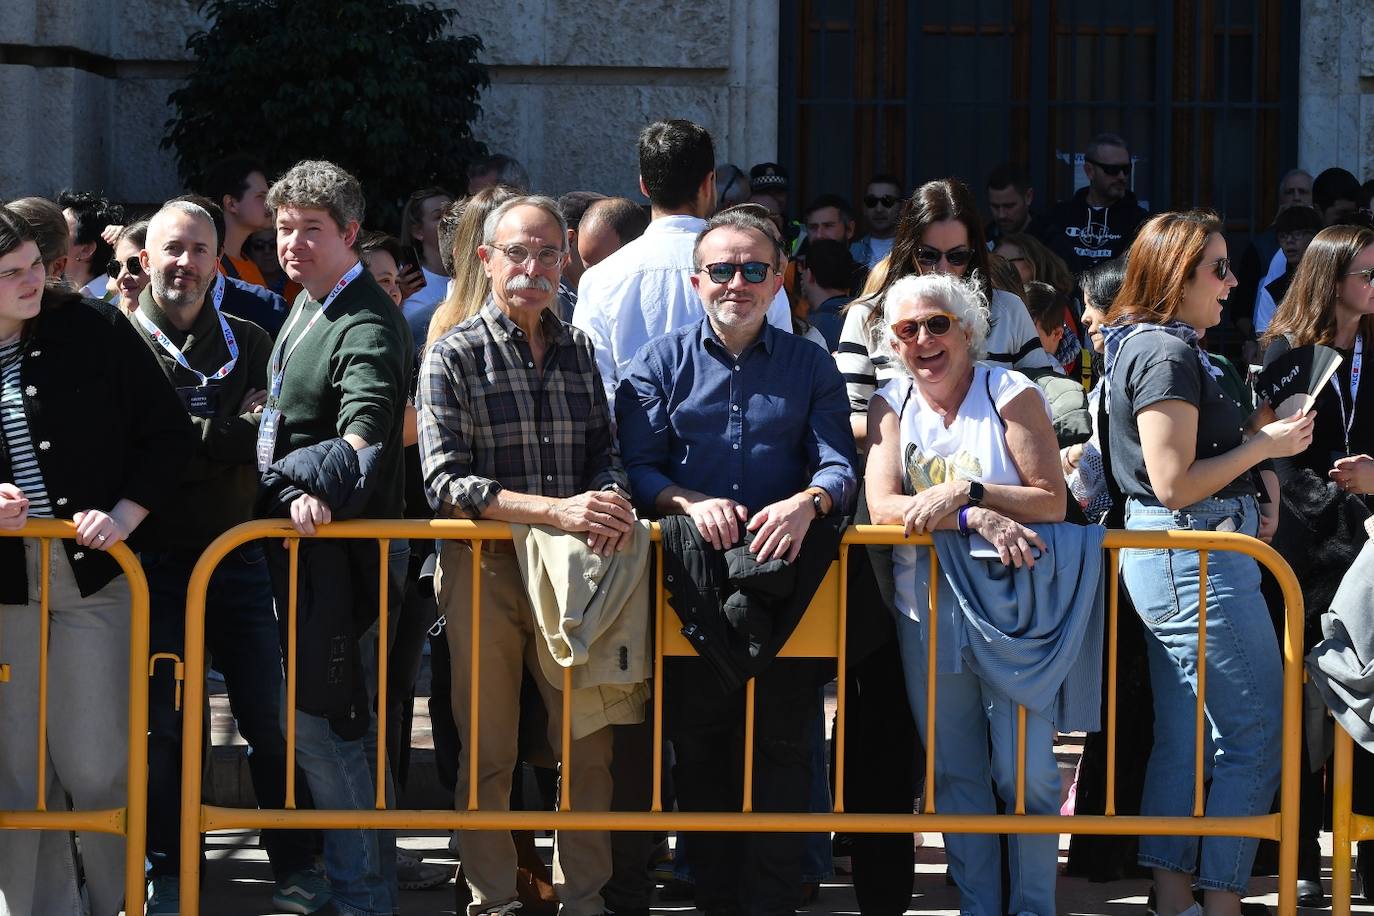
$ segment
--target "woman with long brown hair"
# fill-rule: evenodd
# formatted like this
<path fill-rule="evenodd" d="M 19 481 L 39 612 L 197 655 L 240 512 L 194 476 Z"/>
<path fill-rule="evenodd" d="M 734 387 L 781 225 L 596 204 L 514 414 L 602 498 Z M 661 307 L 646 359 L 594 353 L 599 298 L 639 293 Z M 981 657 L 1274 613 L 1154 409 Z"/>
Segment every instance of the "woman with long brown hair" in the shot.
<path fill-rule="evenodd" d="M 887 357 L 872 352 L 870 344 L 878 331 L 882 298 L 897 281 L 909 275 L 943 274 L 974 279 L 988 302 L 991 326 L 987 336 L 985 361 L 1017 369 L 1054 368 L 1054 359 L 1041 348 L 1039 337 L 1020 297 L 992 286 L 988 252 L 983 225 L 973 196 L 964 182 L 948 177 L 922 184 L 905 204 L 888 261 L 888 270 L 878 291 L 853 302 L 847 312 L 835 361 L 846 379 L 856 437 L 861 441 L 865 433 L 868 404 L 879 384 L 900 374 L 887 364 Z"/>
<path fill-rule="evenodd" d="M 1270 423 L 1244 439 L 1241 410 L 1221 389 L 1198 337 L 1220 320 L 1224 302 L 1234 285 L 1220 220 L 1212 212 L 1196 211 L 1158 214 L 1145 223 L 1130 250 L 1124 282 L 1108 314 L 1104 333 L 1113 477 L 1127 499 L 1126 528 L 1134 530 L 1214 530 L 1258 534 L 1260 521 L 1252 470 L 1264 460 L 1301 453 L 1312 440 L 1310 417 Z M 1206 711 L 1210 725 L 1208 817 L 1247 816 L 1269 811 L 1279 779 L 1282 671 L 1277 643 L 1265 604 L 1257 599 L 1261 578 L 1256 561 L 1238 553 L 1213 551 L 1207 565 Z M 1193 803 L 1195 706 L 1197 697 L 1199 552 L 1176 550 L 1123 550 L 1122 577 L 1144 626 L 1155 711 L 1154 744 L 1147 767 L 1141 814 L 1149 816 L 1187 816 Z M 1204 892 L 1205 913 L 1239 914 L 1258 841 L 1235 837 L 1149 836 L 1140 839 L 1139 863 L 1153 871 L 1158 916 L 1198 913 L 1193 882 Z"/>
<path fill-rule="evenodd" d="M 1374 230 L 1340 224 L 1320 231 L 1308 246 L 1262 340 L 1267 365 L 1292 348 L 1319 345 L 1335 348 L 1343 357 L 1335 375 L 1316 397 L 1312 442 L 1306 450 L 1276 464 L 1283 500 L 1274 546 L 1295 571 L 1303 585 L 1304 606 L 1310 630 L 1304 633 L 1305 648 L 1322 639 L 1318 625 L 1345 573 L 1365 542 L 1364 528 L 1343 521 L 1365 515 L 1371 507 L 1370 495 L 1374 493 L 1374 460 L 1367 452 L 1374 437 L 1374 387 L 1359 385 L 1366 353 L 1374 354 Z M 1321 827 L 1323 795 L 1322 767 L 1304 767 L 1299 820 L 1298 898 L 1301 906 L 1319 905 L 1322 895 L 1318 833 Z M 1356 810 L 1370 811 L 1369 789 L 1374 785 L 1374 759 L 1356 744 Z M 1374 865 L 1374 855 L 1361 843 L 1360 873 L 1367 876 Z M 1271 405 L 1261 404 L 1260 417 L 1272 417 Z"/>
<path fill-rule="evenodd" d="M 506 185 L 497 185 L 477 192 L 462 203 L 453 245 L 453 278 L 447 295 L 439 305 L 431 319 L 421 358 L 435 342 L 459 324 L 479 311 L 490 291 L 490 282 L 477 255 L 477 248 L 482 243 L 483 229 L 486 217 L 501 204 L 521 193 Z"/>
<path fill-rule="evenodd" d="M 46 570 L 36 538 L 0 537 L 0 634 L 10 671 L 0 701 L 0 810 L 32 810 L 43 803 L 55 810 L 117 809 L 126 803 L 131 592 L 120 566 L 105 551 L 132 535 L 150 511 L 165 506 L 195 446 L 194 432 L 181 402 L 139 334 L 115 307 L 86 299 L 54 280 L 45 285 L 37 233 L 18 215 L 0 207 L 0 528 L 19 530 L 30 518 L 67 519 L 77 526 L 73 539 L 54 545 Z M 67 837 L 24 830 L 0 830 L 0 913 L 115 914 L 124 896 L 124 838 L 107 834 L 80 832 L 80 869 Z M 47 728 L 44 749 L 37 745 L 41 639 L 47 638 Z M 46 797 L 37 798 L 39 764 L 48 770 Z M 88 906 L 83 906 L 77 874 L 84 874 Z"/>

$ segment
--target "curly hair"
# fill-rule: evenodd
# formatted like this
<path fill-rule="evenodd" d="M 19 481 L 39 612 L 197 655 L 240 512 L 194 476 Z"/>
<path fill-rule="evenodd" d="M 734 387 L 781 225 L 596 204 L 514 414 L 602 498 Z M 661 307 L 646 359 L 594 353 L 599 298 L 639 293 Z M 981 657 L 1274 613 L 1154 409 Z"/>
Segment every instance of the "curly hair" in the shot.
<path fill-rule="evenodd" d="M 892 346 L 891 327 L 901 306 L 919 300 L 930 300 L 938 303 L 957 320 L 969 337 L 970 356 L 976 361 L 986 356 L 986 342 L 990 329 L 988 298 L 979 279 L 975 277 L 963 278 L 942 274 L 909 274 L 894 282 L 882 296 L 880 307 L 873 310 L 877 320 L 870 325 L 870 352 L 887 356 L 889 365 L 906 375 L 912 374 Z"/>
<path fill-rule="evenodd" d="M 360 181 L 335 163 L 319 160 L 303 160 L 291 168 L 276 181 L 269 190 L 266 204 L 274 212 L 284 207 L 326 210 L 341 230 L 346 230 L 350 223 L 361 223 L 365 213 L 365 199 Z"/>

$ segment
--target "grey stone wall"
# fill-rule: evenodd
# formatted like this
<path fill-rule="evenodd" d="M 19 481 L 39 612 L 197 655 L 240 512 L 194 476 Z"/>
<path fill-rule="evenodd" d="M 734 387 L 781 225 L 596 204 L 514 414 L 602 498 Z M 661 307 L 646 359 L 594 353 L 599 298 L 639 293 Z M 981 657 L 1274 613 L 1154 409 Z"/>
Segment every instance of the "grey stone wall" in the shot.
<path fill-rule="evenodd" d="M 1314 174 L 1332 165 L 1347 168 L 1363 181 L 1374 177 L 1374 4 L 1367 0 L 1302 0 L 1301 57 L 1299 64 L 1299 164 Z"/>
<path fill-rule="evenodd" d="M 686 117 L 707 125 L 717 140 L 718 158 L 745 166 L 776 157 L 778 6 L 770 0 L 513 0 L 504 3 L 440 0 L 458 13 L 452 31 L 482 36 L 492 77 L 476 132 L 492 149 L 516 156 L 528 167 L 535 189 L 555 194 L 579 188 L 638 196 L 634 139 L 642 125 L 664 116 Z M 65 186 L 101 189 L 118 200 L 155 202 L 180 191 L 174 159 L 158 147 L 171 110 L 165 101 L 188 67 L 185 39 L 204 24 L 189 0 L 3 0 L 0 4 L 0 118 L 4 153 L 0 157 L 0 198 L 53 193 Z"/>

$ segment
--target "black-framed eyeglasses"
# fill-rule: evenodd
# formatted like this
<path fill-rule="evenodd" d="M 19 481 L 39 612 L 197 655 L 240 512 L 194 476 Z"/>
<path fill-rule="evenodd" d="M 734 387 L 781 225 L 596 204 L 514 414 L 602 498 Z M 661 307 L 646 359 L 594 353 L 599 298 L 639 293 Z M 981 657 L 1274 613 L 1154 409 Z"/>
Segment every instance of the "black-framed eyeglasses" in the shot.
<path fill-rule="evenodd" d="M 1228 256 L 1211 261 L 1209 265 L 1211 267 L 1217 280 L 1224 281 L 1230 273 L 1229 260 Z"/>
<path fill-rule="evenodd" d="M 1349 272 L 1345 276 L 1360 276 L 1364 278 L 1365 285 L 1374 288 L 1374 266 L 1365 270 Z"/>
<path fill-rule="evenodd" d="M 1112 164 L 1105 163 L 1092 159 L 1085 160 L 1108 175 L 1113 177 L 1121 175 L 1130 176 L 1133 167 L 1131 162 Z"/>
<path fill-rule="evenodd" d="M 931 337 L 942 337 L 950 331 L 955 321 L 954 317 L 947 313 L 939 313 L 923 319 L 907 319 L 894 323 L 891 327 L 893 334 L 902 341 L 911 341 L 916 339 L 923 327 Z"/>
<path fill-rule="evenodd" d="M 873 208 L 880 205 L 884 208 L 890 209 L 896 205 L 899 199 L 898 197 L 891 195 L 870 195 L 865 196 L 863 200 L 866 207 Z"/>
<path fill-rule="evenodd" d="M 930 268 L 938 265 L 942 257 L 953 267 L 963 267 L 970 263 L 973 257 L 973 251 L 966 246 L 959 246 L 953 249 L 943 251 L 927 245 L 918 245 L 915 256 L 916 260 L 923 268 Z"/>
<path fill-rule="evenodd" d="M 769 271 L 773 269 L 772 265 L 762 261 L 751 261 L 742 263 L 721 262 L 705 265 L 698 272 L 706 273 L 713 283 L 726 284 L 730 282 L 737 272 L 743 275 L 744 279 L 751 284 L 763 283 L 767 278 Z"/>
<path fill-rule="evenodd" d="M 533 257 L 541 267 L 551 269 L 560 265 L 566 252 L 563 248 L 543 247 L 536 252 L 526 246 L 520 244 L 502 245 L 494 243 L 488 246 L 502 252 L 507 259 L 519 266 L 523 266 Z"/>
<path fill-rule="evenodd" d="M 141 263 L 137 256 L 132 256 L 121 261 L 111 258 L 106 267 L 107 276 L 112 279 L 118 279 L 124 269 L 132 276 L 139 277 L 142 273 Z"/>

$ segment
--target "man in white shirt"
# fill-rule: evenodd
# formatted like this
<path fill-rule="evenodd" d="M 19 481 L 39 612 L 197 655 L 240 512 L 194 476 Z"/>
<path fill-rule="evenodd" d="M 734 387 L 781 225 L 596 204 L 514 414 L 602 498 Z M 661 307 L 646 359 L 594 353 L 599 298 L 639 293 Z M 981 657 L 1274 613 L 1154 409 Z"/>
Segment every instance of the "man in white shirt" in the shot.
<path fill-rule="evenodd" d="M 593 340 L 598 369 L 612 405 L 619 376 L 643 343 L 702 319 L 705 313 L 691 283 L 695 240 L 715 208 L 714 144 L 707 129 L 684 119 L 658 121 L 645 128 L 639 136 L 640 188 L 651 203 L 651 222 L 644 234 L 587 271 L 582 275 L 572 325 L 586 332 Z M 768 322 L 784 330 L 792 331 L 791 314 L 785 294 L 780 291 L 768 310 Z"/>

